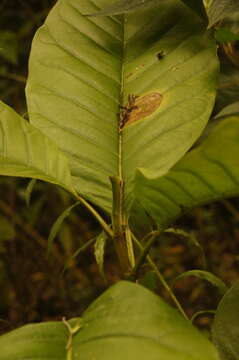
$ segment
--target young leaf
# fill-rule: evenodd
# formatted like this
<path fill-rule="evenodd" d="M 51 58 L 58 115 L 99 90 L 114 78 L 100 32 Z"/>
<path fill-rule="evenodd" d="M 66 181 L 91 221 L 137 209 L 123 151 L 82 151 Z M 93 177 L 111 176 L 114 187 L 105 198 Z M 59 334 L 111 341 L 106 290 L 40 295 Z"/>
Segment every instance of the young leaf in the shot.
<path fill-rule="evenodd" d="M 35 186 L 37 179 L 33 179 L 31 180 L 30 180 L 25 191 L 25 200 L 28 207 L 30 206 L 31 198 L 32 191 L 34 186 Z"/>
<path fill-rule="evenodd" d="M 224 295 L 228 289 L 224 282 L 219 278 L 210 272 L 206 271 L 198 270 L 190 270 L 183 273 L 176 277 L 173 281 L 174 283 L 178 280 L 182 278 L 190 276 L 194 276 L 207 281 L 211 283 L 212 285 L 216 287 L 221 295 Z"/>
<path fill-rule="evenodd" d="M 215 39 L 220 43 L 230 42 L 237 41 L 239 40 L 239 34 L 237 34 L 233 32 L 226 28 L 220 28 L 215 31 Z"/>
<path fill-rule="evenodd" d="M 95 301 L 84 313 L 81 318 L 76 318 L 68 321 L 69 326 L 67 330 L 64 322 L 52 322 L 25 326 L 0 337 L 1 360 L 10 360 L 22 359 L 41 360 L 50 359 L 65 360 L 70 351 L 73 359 L 121 360 L 126 359 L 155 360 L 161 359 L 174 360 L 219 360 L 217 352 L 213 344 L 196 329 L 190 322 L 186 320 L 174 309 L 157 296 L 142 286 L 132 283 L 122 281 L 110 288 Z M 76 331 L 69 334 L 69 329 L 76 328 Z M 79 319 L 81 327 L 75 327 Z"/>
<path fill-rule="evenodd" d="M 225 107 L 219 112 L 218 112 L 214 118 L 217 119 L 224 117 L 232 116 L 235 115 L 239 115 L 239 101 L 238 101 L 230 104 Z"/>
<path fill-rule="evenodd" d="M 237 281 L 227 292 L 224 296 L 219 304 L 216 314 L 212 329 L 212 335 L 213 341 L 217 347 L 221 356 L 220 358 L 223 360 L 238 360 L 239 348 L 239 341 L 238 343 L 239 335 L 239 304 L 238 300 L 239 296 L 239 282 Z"/>
<path fill-rule="evenodd" d="M 175 236 L 180 236 L 187 240 L 188 243 L 190 247 L 192 247 L 191 246 L 196 248 L 200 254 L 202 265 L 205 269 L 206 265 L 206 260 L 203 248 L 201 245 L 198 241 L 195 234 L 192 232 L 187 232 L 181 229 L 177 228 L 169 228 L 165 230 L 164 233 L 171 233 L 177 235 Z"/>
<path fill-rule="evenodd" d="M 96 7 L 91 0 L 59 0 L 49 15 L 44 25 L 37 33 L 33 41 L 27 90 L 30 121 L 48 136 L 53 139 L 64 152 L 69 160 L 75 188 L 85 198 L 111 213 L 112 194 L 109 176 L 123 176 L 125 184 L 125 202 L 128 210 L 132 202 L 135 168 L 145 168 L 148 173 L 164 174 L 185 154 L 199 136 L 207 122 L 214 103 L 218 65 L 215 42 L 210 32 L 204 30 L 204 25 L 198 17 L 179 0 L 160 1 L 156 7 L 145 9 L 136 13 L 128 13 L 121 17 L 86 17 L 82 14 L 92 13 L 110 4 L 111 0 L 99 0 Z M 166 53 L 161 61 L 157 56 L 160 51 Z M 136 109 L 129 109 L 135 100 L 138 104 Z M 121 112 L 121 124 L 119 124 L 119 112 Z M 124 126 L 123 123 L 137 118 Z M 119 109 L 122 105 L 127 109 Z"/>
<path fill-rule="evenodd" d="M 230 15 L 239 10 L 239 4 L 238 0 L 213 0 L 209 8 L 208 13 L 209 25 L 207 26 L 211 27 L 216 23 L 222 20 L 226 17 Z"/>
<path fill-rule="evenodd" d="M 0 175 L 11 176 L 29 177 L 42 180 L 59 185 L 74 194 L 74 190 L 72 186 L 70 173 L 67 159 L 57 147 L 55 143 L 37 129 L 22 118 L 11 108 L 0 101 L 0 139 Z"/>
<path fill-rule="evenodd" d="M 54 223 L 51 229 L 48 239 L 48 253 L 51 251 L 53 242 L 59 231 L 62 224 L 65 219 L 65 218 L 69 216 L 73 208 L 74 208 L 80 204 L 80 202 L 78 201 L 63 211 Z"/>
<path fill-rule="evenodd" d="M 151 179 L 145 176 L 143 171 L 138 171 L 135 192 L 137 197 L 145 209 L 155 220 L 160 227 L 164 228 L 176 218 L 196 206 L 239 194 L 239 163 L 237 154 L 239 153 L 239 117 L 232 117 L 225 120 L 215 127 L 206 140 L 198 147 L 188 153 L 165 175 L 161 177 Z"/>

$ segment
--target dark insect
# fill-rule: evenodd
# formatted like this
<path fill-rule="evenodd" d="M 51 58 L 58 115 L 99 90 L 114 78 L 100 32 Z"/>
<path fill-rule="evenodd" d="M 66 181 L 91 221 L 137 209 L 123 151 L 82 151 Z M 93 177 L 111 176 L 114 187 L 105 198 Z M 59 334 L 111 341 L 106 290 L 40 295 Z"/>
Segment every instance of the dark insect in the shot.
<path fill-rule="evenodd" d="M 120 129 L 122 129 L 129 119 L 129 117 L 132 111 L 138 108 L 135 104 L 136 99 L 140 96 L 129 94 L 128 97 L 128 104 L 127 102 L 126 106 L 120 106 L 121 111 L 120 112 Z"/>
<path fill-rule="evenodd" d="M 159 51 L 161 52 L 157 53 L 157 57 L 159 61 L 160 60 L 163 59 L 165 55 L 163 51 Z"/>

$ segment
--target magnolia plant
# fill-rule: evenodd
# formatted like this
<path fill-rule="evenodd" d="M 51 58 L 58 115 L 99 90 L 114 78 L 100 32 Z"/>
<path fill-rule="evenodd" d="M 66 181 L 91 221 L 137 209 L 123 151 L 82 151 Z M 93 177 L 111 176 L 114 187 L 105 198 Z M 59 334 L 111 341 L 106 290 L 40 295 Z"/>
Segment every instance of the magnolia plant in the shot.
<path fill-rule="evenodd" d="M 218 349 L 196 329 L 187 318 L 181 306 L 149 255 L 150 248 L 160 235 L 170 227 L 174 220 L 198 205 L 239 193 L 239 116 L 228 116 L 203 137 L 197 146 L 191 149 L 204 130 L 214 107 L 219 69 L 216 43 L 212 30 L 207 28 L 205 9 L 201 1 L 173 0 L 161 1 L 147 0 L 120 1 L 114 4 L 109 0 L 59 0 L 50 13 L 44 25 L 37 31 L 32 44 L 26 93 L 29 123 L 4 103 L 0 103 L 1 144 L 0 151 L 0 175 L 27 177 L 43 180 L 60 186 L 70 193 L 74 199 L 84 205 L 98 221 L 103 230 L 96 242 L 112 239 L 120 266 L 122 279 L 137 280 L 139 267 L 147 260 L 167 290 L 178 309 L 174 309 L 144 287 L 129 281 L 122 281 L 110 288 L 91 305 L 81 318 L 25 326 L 0 337 L 0 360 L 33 359 L 101 360 L 116 359 L 219 360 Z M 196 275 L 205 278 L 218 286 L 224 294 L 228 287 L 210 273 L 197 271 Z M 211 9 L 210 27 L 221 17 Z M 215 330 L 215 343 L 220 343 L 221 335 Z M 105 216 L 99 215 L 98 207 L 104 212 Z M 50 245 L 55 238 L 52 232 Z M 101 254 L 98 263 L 103 262 Z"/>

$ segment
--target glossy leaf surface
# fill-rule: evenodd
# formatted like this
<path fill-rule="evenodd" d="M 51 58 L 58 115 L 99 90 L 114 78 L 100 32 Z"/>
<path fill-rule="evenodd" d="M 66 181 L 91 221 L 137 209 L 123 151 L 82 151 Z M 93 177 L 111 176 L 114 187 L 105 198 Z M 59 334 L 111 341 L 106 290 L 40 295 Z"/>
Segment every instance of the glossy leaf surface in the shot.
<path fill-rule="evenodd" d="M 59 0 L 48 17 L 45 24 L 37 33 L 33 41 L 27 95 L 31 122 L 54 140 L 65 153 L 69 159 L 75 188 L 81 195 L 110 212 L 112 199 L 109 176 L 122 175 L 125 181 L 126 202 L 128 209 L 132 201 L 135 170 L 139 167 L 158 175 L 166 172 L 183 156 L 200 134 L 206 124 L 214 103 L 216 79 L 218 68 L 215 43 L 209 32 L 205 31 L 200 19 L 180 1 L 170 0 L 158 3 L 157 8 L 150 8 L 122 16 L 100 17 L 86 17 L 81 14 L 92 13 L 110 4 L 110 0 L 99 0 L 96 5 L 91 0 Z M 141 118 L 119 130 L 118 115 L 121 106 L 128 106 L 128 95 L 134 95 L 140 103 Z M 162 95 L 162 102 L 156 107 L 151 94 Z M 157 54 L 163 51 L 164 55 L 161 60 Z"/>
<path fill-rule="evenodd" d="M 171 221 L 189 210 L 193 207 L 223 198 L 237 195 L 239 192 L 239 161 L 238 157 L 239 149 L 239 117 L 232 117 L 221 122 L 201 145 L 188 153 L 164 176 L 153 179 L 145 177 L 143 171 L 139 171 L 136 186 L 136 196 L 140 200 L 147 211 L 157 222 L 162 227 L 166 227 Z"/>
<path fill-rule="evenodd" d="M 72 348 L 72 360 L 89 360 L 93 359 L 102 360 L 120 360 L 125 359 L 156 360 L 160 359 L 169 360 L 219 360 L 215 347 L 205 337 L 176 311 L 158 297 L 142 286 L 127 282 L 121 282 L 108 290 L 95 301 L 82 316 L 80 330 L 73 335 Z M 33 360 L 66 360 L 66 344 L 69 338 L 69 333 L 64 323 L 45 323 L 36 325 L 29 325 L 0 337 L 1 360 L 23 360 L 29 358 Z M 76 324 L 77 319 L 69 321 L 69 325 Z"/>

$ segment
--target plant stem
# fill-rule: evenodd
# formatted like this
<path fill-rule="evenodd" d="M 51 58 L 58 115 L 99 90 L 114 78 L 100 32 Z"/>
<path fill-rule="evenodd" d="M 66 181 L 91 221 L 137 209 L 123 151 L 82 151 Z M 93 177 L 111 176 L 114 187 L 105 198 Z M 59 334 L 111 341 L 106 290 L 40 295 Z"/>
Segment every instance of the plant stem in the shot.
<path fill-rule="evenodd" d="M 112 185 L 113 204 L 112 209 L 112 222 L 113 226 L 115 247 L 123 274 L 128 273 L 132 266 L 130 260 L 129 253 L 127 245 L 126 237 L 126 233 L 127 225 L 125 219 L 123 204 L 123 199 L 124 183 L 122 179 L 118 176 L 111 176 L 110 178 Z"/>
<path fill-rule="evenodd" d="M 146 256 L 148 262 L 152 268 L 155 272 L 159 280 L 162 284 L 163 286 L 169 294 L 174 303 L 182 315 L 188 320 L 189 320 L 181 305 L 174 294 L 172 290 L 166 281 L 163 276 L 158 269 L 157 266 L 149 255 Z M 132 237 L 137 246 L 141 249 L 142 252 L 144 252 L 144 248 L 141 244 L 139 240 L 132 234 Z"/>
<path fill-rule="evenodd" d="M 102 227 L 106 234 L 111 238 L 113 238 L 113 232 L 110 227 L 104 220 L 96 210 L 83 198 L 77 194 L 76 193 L 76 197 L 89 211 L 96 219 Z"/>
<path fill-rule="evenodd" d="M 153 244 L 160 232 L 158 231 L 154 231 L 150 233 L 146 236 L 150 238 L 149 239 L 146 244 L 141 253 L 137 262 L 132 271 L 129 277 L 136 278 L 139 270 L 141 266 L 144 262 L 147 256 L 149 251 Z"/>

